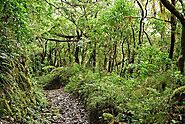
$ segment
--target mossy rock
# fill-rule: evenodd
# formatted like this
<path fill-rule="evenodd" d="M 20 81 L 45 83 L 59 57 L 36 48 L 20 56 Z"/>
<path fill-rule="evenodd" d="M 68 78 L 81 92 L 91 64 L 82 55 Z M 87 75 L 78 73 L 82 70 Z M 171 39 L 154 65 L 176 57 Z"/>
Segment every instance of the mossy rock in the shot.
<path fill-rule="evenodd" d="M 185 93 L 185 86 L 182 86 L 174 90 L 173 95 L 172 93 L 172 97 L 177 95 L 181 95 L 181 94 Z"/>
<path fill-rule="evenodd" d="M 173 115 L 173 119 L 174 117 L 175 119 L 180 121 L 179 122 L 184 124 L 185 122 L 185 118 L 184 120 L 185 116 L 185 86 L 182 86 L 174 90 L 173 94 L 171 96 L 172 109 L 172 113 L 176 113 Z M 179 120 L 179 115 L 182 115 L 182 120 Z"/>
<path fill-rule="evenodd" d="M 174 90 L 174 91 L 171 97 L 172 100 L 177 99 L 180 97 L 184 97 L 185 96 L 185 86 L 182 86 L 178 88 Z M 185 98 L 184 98 L 184 99 L 185 99 Z"/>

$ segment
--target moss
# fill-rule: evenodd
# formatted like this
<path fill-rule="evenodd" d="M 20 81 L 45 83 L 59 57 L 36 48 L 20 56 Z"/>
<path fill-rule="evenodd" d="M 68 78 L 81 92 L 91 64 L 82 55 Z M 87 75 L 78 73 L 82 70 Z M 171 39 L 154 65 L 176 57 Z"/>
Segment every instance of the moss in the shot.
<path fill-rule="evenodd" d="M 185 93 L 185 86 L 182 86 L 174 90 L 173 95 L 172 93 L 172 97 L 176 95 L 181 95 L 179 94 Z"/>
<path fill-rule="evenodd" d="M 172 96 L 171 94 L 171 99 L 176 99 L 182 95 L 183 94 L 185 94 L 185 86 L 182 86 L 174 90 Z"/>
<path fill-rule="evenodd" d="M 57 89 L 61 87 L 63 87 L 68 83 L 69 83 L 70 76 L 71 77 L 73 76 L 80 71 L 80 68 L 77 66 L 73 66 L 75 67 L 59 67 L 54 69 L 47 75 L 42 78 L 43 80 L 44 78 L 44 87 L 42 87 L 46 90 Z"/>
<path fill-rule="evenodd" d="M 41 90 L 37 88 L 37 92 L 33 92 L 33 89 L 36 89 L 36 86 L 34 86 L 32 80 L 31 82 L 30 78 L 28 74 L 26 74 L 24 66 L 20 65 L 20 63 L 15 60 L 10 58 L 6 58 L 7 60 L 7 65 L 9 65 L 7 69 L 7 66 L 5 71 L 0 71 L 0 78 L 1 84 L 0 86 L 2 87 L 0 90 L 0 116 L 10 116 L 21 123 L 26 123 L 25 117 L 30 116 L 31 119 L 37 112 L 38 114 L 39 110 L 41 100 L 45 98 L 43 97 L 42 99 L 38 98 L 37 94 L 39 93 L 42 94 Z M 35 111 L 34 113 L 30 113 L 29 110 L 33 110 Z M 0 68 L 5 68 L 3 65 L 0 65 Z M 38 99 L 38 101 L 35 100 Z M 25 122 L 22 121 L 24 120 Z"/>
<path fill-rule="evenodd" d="M 103 117 L 105 120 L 109 120 L 110 121 L 109 124 L 114 124 L 114 116 L 112 114 L 108 113 L 103 113 Z"/>
<path fill-rule="evenodd" d="M 3 99 L 6 109 L 8 112 L 9 113 L 12 115 L 12 111 L 9 105 L 7 100 L 6 99 L 4 95 L 3 98 Z"/>

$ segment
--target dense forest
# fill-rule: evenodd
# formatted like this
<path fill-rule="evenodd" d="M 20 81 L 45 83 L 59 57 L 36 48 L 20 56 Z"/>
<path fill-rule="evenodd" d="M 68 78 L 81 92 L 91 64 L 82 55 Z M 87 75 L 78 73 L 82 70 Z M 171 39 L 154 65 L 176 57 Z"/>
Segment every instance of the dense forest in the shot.
<path fill-rule="evenodd" d="M 1 0 L 0 3 L 0 124 L 7 124 L 105 124 L 185 124 L 185 18 L 185 0 Z"/>

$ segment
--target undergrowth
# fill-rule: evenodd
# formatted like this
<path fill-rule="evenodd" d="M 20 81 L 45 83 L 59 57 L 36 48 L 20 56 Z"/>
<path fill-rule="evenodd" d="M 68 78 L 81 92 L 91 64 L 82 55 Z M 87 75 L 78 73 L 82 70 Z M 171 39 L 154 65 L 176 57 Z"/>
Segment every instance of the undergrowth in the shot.
<path fill-rule="evenodd" d="M 179 73 L 175 73 L 171 70 L 161 73 L 156 73 L 155 75 L 149 76 L 145 78 L 127 78 L 121 77 L 114 73 L 106 73 L 94 72 L 88 69 L 83 68 L 76 64 L 76 66 L 57 68 L 50 72 L 50 74 L 46 75 L 44 86 L 51 86 L 51 84 L 57 83 L 56 80 L 59 76 L 60 85 L 65 86 L 65 91 L 68 92 L 81 99 L 87 110 L 89 115 L 90 122 L 95 124 L 100 123 L 104 124 L 112 122 L 142 123 L 158 123 L 156 124 L 165 123 L 178 123 L 178 118 L 171 115 L 173 105 L 175 101 L 171 100 L 176 91 L 178 87 L 182 85 L 184 81 L 184 79 Z"/>
<path fill-rule="evenodd" d="M 44 89 L 48 89 L 46 90 L 53 89 L 57 89 L 64 86 L 69 82 L 69 78 L 71 77 L 80 71 L 80 67 L 82 71 L 82 68 L 79 66 L 77 65 L 73 67 L 68 66 L 70 67 L 62 67 L 54 68 L 47 74 L 40 77 L 39 77 L 38 81 L 39 80 L 38 84 L 45 87 L 44 88 Z M 46 69 L 49 67 L 43 67 Z"/>
<path fill-rule="evenodd" d="M 168 102 L 169 98 L 168 96 L 170 93 L 170 88 L 161 93 L 158 90 L 151 87 L 145 87 L 140 84 L 139 80 L 135 79 L 125 80 L 124 78 L 120 77 L 115 74 L 105 75 L 107 76 L 100 77 L 99 73 L 94 73 L 90 71 L 85 73 L 81 73 L 71 78 L 69 83 L 66 87 L 65 90 L 81 98 L 90 114 L 90 121 L 94 123 L 103 123 L 103 113 L 111 113 L 114 117 L 114 121 L 120 122 L 124 122 L 143 123 L 153 123 L 153 122 L 157 123 L 166 121 L 169 117 L 168 116 L 168 109 L 169 107 Z M 98 122 L 94 120 L 99 120 Z"/>
<path fill-rule="evenodd" d="M 43 119 L 38 116 L 42 108 L 46 106 L 47 102 L 43 93 L 37 86 L 34 82 L 32 82 L 30 77 L 29 76 L 28 71 L 25 65 L 20 63 L 19 62 L 18 57 L 14 57 L 11 55 L 7 54 L 6 55 L 4 51 L 1 51 L 0 60 L 0 89 L 0 118 L 4 120 L 6 120 L 10 123 L 42 123 Z"/>

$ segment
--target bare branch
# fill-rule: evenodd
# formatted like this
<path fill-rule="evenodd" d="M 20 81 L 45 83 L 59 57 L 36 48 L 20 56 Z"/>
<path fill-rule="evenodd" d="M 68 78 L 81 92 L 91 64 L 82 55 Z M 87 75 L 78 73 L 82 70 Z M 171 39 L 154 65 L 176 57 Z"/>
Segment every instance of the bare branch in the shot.
<path fill-rule="evenodd" d="M 144 18 L 146 18 L 148 13 L 147 8 L 147 6 L 149 2 L 148 0 L 147 1 L 145 5 L 145 14 Z"/>
<path fill-rule="evenodd" d="M 144 17 L 144 10 L 141 4 L 138 0 L 136 0 L 136 1 L 139 6 L 141 10 L 141 16 Z"/>

